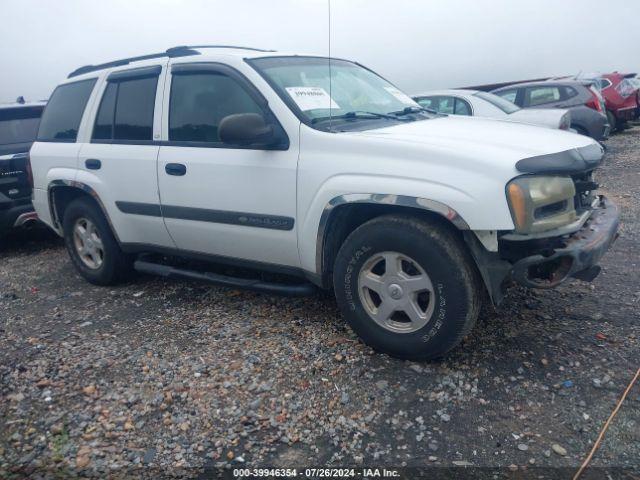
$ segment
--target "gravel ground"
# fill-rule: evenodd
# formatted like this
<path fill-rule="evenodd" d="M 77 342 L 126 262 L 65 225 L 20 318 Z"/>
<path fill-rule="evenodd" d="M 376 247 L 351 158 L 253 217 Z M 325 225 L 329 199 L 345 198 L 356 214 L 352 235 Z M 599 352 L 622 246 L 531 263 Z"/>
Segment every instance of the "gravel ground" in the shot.
<path fill-rule="evenodd" d="M 91 286 L 76 275 L 59 240 L 42 231 L 13 235 L 0 249 L 0 477 L 40 475 L 150 474 L 197 476 L 201 467 L 248 466 L 440 466 L 467 465 L 531 470 L 540 467 L 578 467 L 638 365 L 640 274 L 637 263 L 640 234 L 640 127 L 610 138 L 606 160 L 598 176 L 604 191 L 622 207 L 621 236 L 603 261 L 603 272 L 591 285 L 574 280 L 553 291 L 513 290 L 497 311 L 487 306 L 471 336 L 444 361 L 425 364 L 404 362 L 373 352 L 359 342 L 341 319 L 334 300 L 325 294 L 303 299 L 290 299 L 141 276 L 115 289 Z M 591 464 L 640 470 L 640 386 L 634 387 Z"/>

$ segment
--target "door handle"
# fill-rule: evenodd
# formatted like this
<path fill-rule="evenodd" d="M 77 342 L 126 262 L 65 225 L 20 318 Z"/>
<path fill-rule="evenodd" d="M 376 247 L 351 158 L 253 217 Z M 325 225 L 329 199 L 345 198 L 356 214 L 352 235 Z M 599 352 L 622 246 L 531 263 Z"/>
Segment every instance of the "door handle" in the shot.
<path fill-rule="evenodd" d="M 184 164 L 176 163 L 169 163 L 165 165 L 165 172 L 170 175 L 177 176 L 182 176 L 186 174 L 187 169 L 185 165 Z"/>
<path fill-rule="evenodd" d="M 86 168 L 92 170 L 99 170 L 101 167 L 101 161 L 97 159 L 86 159 L 85 164 Z"/>

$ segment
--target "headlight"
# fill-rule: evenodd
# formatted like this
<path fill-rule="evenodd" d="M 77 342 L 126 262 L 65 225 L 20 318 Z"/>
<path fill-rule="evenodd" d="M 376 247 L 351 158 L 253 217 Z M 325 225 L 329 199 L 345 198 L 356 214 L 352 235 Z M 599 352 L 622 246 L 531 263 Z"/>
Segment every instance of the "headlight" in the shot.
<path fill-rule="evenodd" d="M 576 215 L 574 203 L 575 189 L 572 179 L 568 177 L 534 176 L 525 176 L 514 179 L 508 184 L 506 189 L 508 201 L 517 233 L 537 233 L 553 229 L 570 223 L 576 220 Z"/>

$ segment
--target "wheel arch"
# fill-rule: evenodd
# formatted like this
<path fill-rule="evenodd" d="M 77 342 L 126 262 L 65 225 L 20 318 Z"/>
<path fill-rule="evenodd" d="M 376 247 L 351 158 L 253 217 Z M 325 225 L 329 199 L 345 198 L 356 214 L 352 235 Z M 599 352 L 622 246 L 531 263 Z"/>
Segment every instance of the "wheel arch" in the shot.
<path fill-rule="evenodd" d="M 54 180 L 49 183 L 48 188 L 49 207 L 53 226 L 58 233 L 62 235 L 62 220 L 67 206 L 74 200 L 81 197 L 85 197 L 90 199 L 96 203 L 105 217 L 110 228 L 118 243 L 120 243 L 119 239 L 108 214 L 106 208 L 96 191 L 90 186 L 84 183 L 73 180 Z"/>
<path fill-rule="evenodd" d="M 317 283 L 324 287 L 330 285 L 329 275 L 333 268 L 333 262 L 341 245 L 351 232 L 367 221 L 375 217 L 391 213 L 403 213 L 436 219 L 458 232 L 470 229 L 468 223 L 452 208 L 438 201 L 418 197 L 383 194 L 347 194 L 335 197 L 327 203 L 322 212 L 316 238 L 316 265 Z"/>
<path fill-rule="evenodd" d="M 572 128 L 578 132 L 579 134 L 589 136 L 589 130 L 585 125 L 585 124 L 579 121 L 572 121 L 570 125 L 570 128 Z"/>

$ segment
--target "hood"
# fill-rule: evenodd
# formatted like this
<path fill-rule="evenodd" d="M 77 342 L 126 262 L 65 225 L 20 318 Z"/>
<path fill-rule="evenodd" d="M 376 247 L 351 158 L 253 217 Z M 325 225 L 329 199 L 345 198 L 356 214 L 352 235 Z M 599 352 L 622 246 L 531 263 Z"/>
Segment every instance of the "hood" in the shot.
<path fill-rule="evenodd" d="M 508 121 L 477 117 L 455 116 L 442 116 L 434 119 L 404 123 L 378 129 L 374 129 L 349 134 L 375 138 L 392 142 L 418 144 L 437 149 L 447 149 L 460 155 L 475 158 L 487 155 L 516 161 L 525 158 L 565 151 L 590 145 L 597 143 L 589 137 L 559 130 L 554 130 Z"/>
<path fill-rule="evenodd" d="M 443 116 L 428 120 L 404 123 L 382 128 L 357 132 L 342 132 L 346 138 L 356 139 L 366 143 L 360 149 L 376 157 L 402 160 L 414 162 L 415 168 L 422 168 L 428 164 L 433 168 L 444 168 L 443 161 L 449 170 L 455 169 L 463 175 L 476 174 L 495 178 L 508 179 L 523 173 L 543 173 L 547 172 L 566 173 L 580 172 L 597 166 L 602 156 L 602 147 L 589 137 L 557 129 L 544 128 L 515 122 L 476 117 L 454 116 Z M 582 160 L 583 152 L 589 157 L 588 163 Z M 544 163 L 538 168 L 534 166 L 542 158 Z M 528 160 L 524 163 L 518 163 L 522 160 Z"/>
<path fill-rule="evenodd" d="M 511 113 L 508 117 L 509 120 L 552 128 L 560 128 L 563 116 L 568 113 L 568 110 L 562 109 L 555 109 L 551 108 L 547 109 L 538 109 L 533 108 L 529 109 L 521 109 L 515 112 Z"/>

